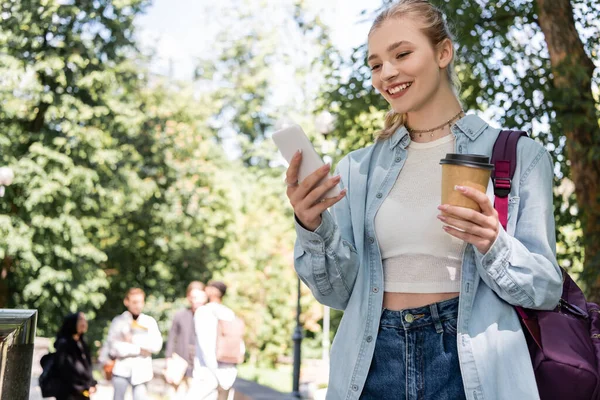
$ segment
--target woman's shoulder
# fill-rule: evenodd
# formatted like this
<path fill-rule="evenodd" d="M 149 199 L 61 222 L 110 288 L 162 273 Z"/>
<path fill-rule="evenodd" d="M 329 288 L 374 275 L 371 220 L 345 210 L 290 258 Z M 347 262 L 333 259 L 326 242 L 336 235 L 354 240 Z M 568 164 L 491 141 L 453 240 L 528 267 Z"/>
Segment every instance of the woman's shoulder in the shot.
<path fill-rule="evenodd" d="M 540 159 L 545 153 L 549 158 L 549 154 L 546 148 L 538 141 L 531 137 L 531 132 L 525 131 L 528 136 L 521 137 L 517 144 L 517 162 L 522 165 L 528 165 L 535 161 Z M 509 130 L 494 127 L 476 116 L 470 116 L 469 122 L 473 125 L 474 124 L 484 133 L 477 136 L 477 141 L 482 140 L 488 143 L 490 154 L 499 135 L 502 130 Z M 512 129 L 516 131 L 520 129 Z M 473 129 L 471 132 L 475 132 Z"/>

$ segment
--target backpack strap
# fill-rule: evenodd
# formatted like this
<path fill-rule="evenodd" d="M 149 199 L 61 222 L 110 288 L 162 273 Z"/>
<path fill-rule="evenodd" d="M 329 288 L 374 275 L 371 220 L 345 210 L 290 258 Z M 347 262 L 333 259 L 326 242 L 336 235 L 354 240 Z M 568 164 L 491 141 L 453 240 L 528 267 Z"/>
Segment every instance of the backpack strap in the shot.
<path fill-rule="evenodd" d="M 519 139 L 523 136 L 527 136 L 526 132 L 520 131 L 504 130 L 499 133 L 493 148 L 491 163 L 494 165 L 494 170 L 491 175 L 495 194 L 494 206 L 498 214 L 500 222 L 505 230 L 506 229 L 508 216 L 508 196 L 512 188 L 512 181 L 516 169 L 517 159 L 517 144 Z M 528 313 L 521 307 L 516 306 L 515 309 L 524 325 L 527 330 L 538 347 L 542 349 L 540 327 L 536 316 Z"/>
<path fill-rule="evenodd" d="M 500 222 L 506 230 L 508 215 L 508 196 L 512 188 L 512 179 L 516 170 L 517 158 L 517 144 L 519 139 L 523 136 L 527 136 L 526 132 L 520 131 L 503 130 L 499 134 L 493 148 L 491 163 L 495 166 L 491 176 L 494 187 L 495 200 L 494 206 L 498 213 Z"/>

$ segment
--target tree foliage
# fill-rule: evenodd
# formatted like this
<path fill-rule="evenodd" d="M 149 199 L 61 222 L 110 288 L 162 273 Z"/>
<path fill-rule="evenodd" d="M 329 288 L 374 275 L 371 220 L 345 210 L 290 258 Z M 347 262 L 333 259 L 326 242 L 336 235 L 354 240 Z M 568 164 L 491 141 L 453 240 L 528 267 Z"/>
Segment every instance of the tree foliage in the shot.
<path fill-rule="evenodd" d="M 2 3 L 0 33 L 0 165 L 10 165 L 17 175 L 0 203 L 0 302 L 0 306 L 39 309 L 38 334 L 53 337 L 64 315 L 79 309 L 89 315 L 91 341 L 102 340 L 109 320 L 124 309 L 121 301 L 128 287 L 139 286 L 149 294 L 147 312 L 156 317 L 165 336 L 173 313 L 181 305 L 186 285 L 192 280 L 223 279 L 231 287 L 225 300 L 247 323 L 249 359 L 254 363 L 271 364 L 290 351 L 295 312 L 296 278 L 292 267 L 293 221 L 282 183 L 283 168 L 275 158 L 276 150 L 267 139 L 280 114 L 312 125 L 312 97 L 306 93 L 306 101 L 273 106 L 272 97 L 277 88 L 270 82 L 270 67 L 293 59 L 273 40 L 278 24 L 267 25 L 244 12 L 227 20 L 245 19 L 249 30 L 216 48 L 217 60 L 203 60 L 195 82 L 178 82 L 149 73 L 148 60 L 139 52 L 134 41 L 134 20 L 149 4 L 144 0 L 94 1 L 24 0 Z M 281 12 L 287 17 L 282 23 L 298 38 L 304 35 L 319 43 L 327 38 L 320 24 L 313 24 L 302 2 L 289 1 Z M 307 326 L 316 331 L 321 313 L 304 287 L 303 304 L 311 311 L 304 316 Z M 223 133 L 233 134 L 241 154 L 237 157 L 224 149 Z M 316 65 L 300 64 L 294 77 L 308 80 Z M 319 30 L 321 36 L 309 37 Z"/>

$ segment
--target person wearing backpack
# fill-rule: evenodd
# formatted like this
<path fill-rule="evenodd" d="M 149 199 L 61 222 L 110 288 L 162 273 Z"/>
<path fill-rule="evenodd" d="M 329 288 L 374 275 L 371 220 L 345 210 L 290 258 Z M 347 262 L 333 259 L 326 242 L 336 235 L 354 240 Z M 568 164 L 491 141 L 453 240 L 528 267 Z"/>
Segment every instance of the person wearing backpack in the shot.
<path fill-rule="evenodd" d="M 243 342 L 244 324 L 231 309 L 221 303 L 228 287 L 221 281 L 210 281 L 205 289 L 209 302 L 197 310 L 194 316 L 197 339 L 197 344 L 193 383 L 187 398 L 191 400 L 225 400 L 237 376 L 237 365 L 243 361 L 245 347 Z"/>
<path fill-rule="evenodd" d="M 88 324 L 85 315 L 81 312 L 77 312 L 66 316 L 57 335 L 55 345 L 56 352 L 53 357 L 51 369 L 54 377 L 56 390 L 55 394 L 56 400 L 85 400 L 89 399 L 91 394 L 95 392 L 97 383 L 92 374 L 92 364 L 90 350 L 84 336 L 88 328 Z"/>
<path fill-rule="evenodd" d="M 345 155 L 336 166 L 336 173 L 329 178 L 330 166 L 326 165 L 299 182 L 303 154 L 298 150 L 286 172 L 286 193 L 293 210 L 297 237 L 293 254 L 295 271 L 320 303 L 344 311 L 331 351 L 327 400 L 413 399 L 484 400 L 540 399 L 525 333 L 515 306 L 533 310 L 554 310 L 561 299 L 563 274 L 557 262 L 553 196 L 554 164 L 548 152 L 540 143 L 525 137 L 518 141 L 514 178 L 504 182 L 509 189 L 507 225 L 503 227 L 494 206 L 494 186 L 491 179 L 482 192 L 463 184 L 451 188 L 457 196 L 474 201 L 475 209 L 441 203 L 441 160 L 449 153 L 491 156 L 500 131 L 477 116 L 463 110 L 459 97 L 460 83 L 454 67 L 455 44 L 442 11 L 428 0 L 401 0 L 392 3 L 375 18 L 367 37 L 367 60 L 373 87 L 391 107 L 372 144 Z M 337 197 L 323 198 L 337 184 L 342 190 Z M 563 382 L 567 389 L 576 383 Z"/>

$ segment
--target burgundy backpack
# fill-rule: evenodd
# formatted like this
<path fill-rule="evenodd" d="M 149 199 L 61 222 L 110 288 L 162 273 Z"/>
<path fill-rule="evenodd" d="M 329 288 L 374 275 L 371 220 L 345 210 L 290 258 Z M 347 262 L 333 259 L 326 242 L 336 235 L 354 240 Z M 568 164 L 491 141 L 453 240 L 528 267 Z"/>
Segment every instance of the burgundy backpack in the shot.
<path fill-rule="evenodd" d="M 523 325 L 532 361 L 541 400 L 561 399 L 576 400 L 600 400 L 600 369 L 598 363 L 600 359 L 600 315 L 599 306 L 586 300 L 581 290 L 563 269 L 563 291 L 559 304 L 554 310 L 548 311 L 532 310 L 515 307 Z M 495 197 L 495 206 L 502 226 L 506 229 L 508 213 L 508 200 L 517 160 L 517 142 L 523 136 L 528 136 L 524 131 L 501 131 L 495 143 L 491 162 L 496 166 L 492 174 Z"/>

